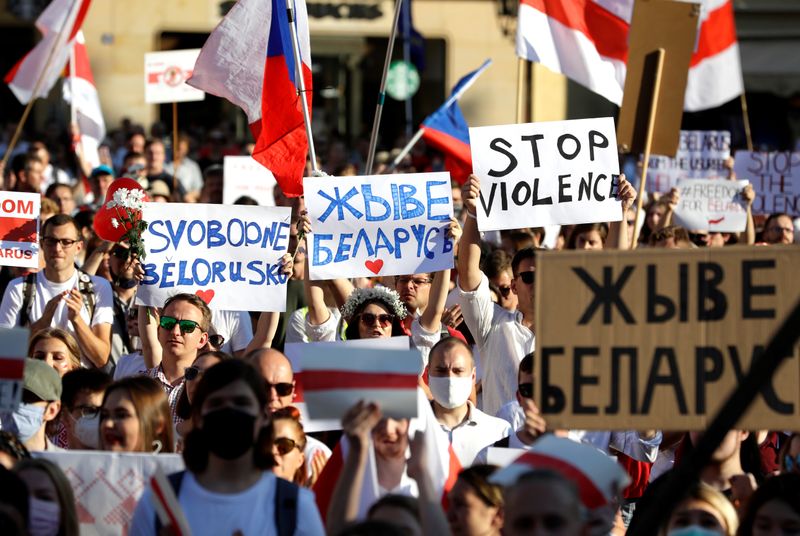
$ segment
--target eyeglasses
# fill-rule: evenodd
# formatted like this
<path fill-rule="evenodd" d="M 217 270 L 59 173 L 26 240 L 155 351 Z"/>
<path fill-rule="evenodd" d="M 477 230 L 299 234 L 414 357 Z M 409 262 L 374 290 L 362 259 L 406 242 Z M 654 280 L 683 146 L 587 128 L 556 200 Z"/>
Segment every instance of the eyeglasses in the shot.
<path fill-rule="evenodd" d="M 277 450 L 280 455 L 286 455 L 296 448 L 300 451 L 300 447 L 297 442 L 290 438 L 282 437 L 273 439 L 273 443 Z"/>
<path fill-rule="evenodd" d="M 200 327 L 199 323 L 192 320 L 185 319 L 183 320 L 179 320 L 173 317 L 167 316 L 161 316 L 159 322 L 159 326 L 164 329 L 170 331 L 174 328 L 176 324 L 178 325 L 182 334 L 186 334 L 194 332 L 198 328 Z"/>
<path fill-rule="evenodd" d="M 272 384 L 268 382 L 265 382 L 267 392 L 270 392 L 273 387 L 279 397 L 285 397 L 291 395 L 294 389 L 294 384 L 287 382 Z"/>
<path fill-rule="evenodd" d="M 193 381 L 200 378 L 204 374 L 204 370 L 194 366 L 190 366 L 185 369 L 184 373 L 184 377 L 186 381 Z"/>
<path fill-rule="evenodd" d="M 530 285 L 534 283 L 535 279 L 535 271 L 527 271 L 525 272 L 520 272 L 518 275 L 522 280 L 524 284 Z"/>
<path fill-rule="evenodd" d="M 368 326 L 373 326 L 377 319 L 381 326 L 385 327 L 390 325 L 394 319 L 394 315 L 388 314 L 378 314 L 378 315 L 371 313 L 361 313 L 360 318 L 361 322 Z"/>
<path fill-rule="evenodd" d="M 502 297 L 507 298 L 509 295 L 511 291 L 511 286 L 507 286 L 503 287 L 501 286 L 497 286 L 498 290 L 502 296 Z"/>
<path fill-rule="evenodd" d="M 74 407 L 72 411 L 77 413 L 81 417 L 92 418 L 100 414 L 101 408 L 96 406 L 88 405 L 82 405 Z"/>
<path fill-rule="evenodd" d="M 79 240 L 68 239 L 64 238 L 61 239 L 53 237 L 43 237 L 41 240 L 42 244 L 47 247 L 54 247 L 59 243 L 64 249 L 69 248 L 76 244 Z"/>
<path fill-rule="evenodd" d="M 208 344 L 219 349 L 224 345 L 225 339 L 223 335 L 217 334 L 210 334 L 208 340 Z"/>
<path fill-rule="evenodd" d="M 400 277 L 396 277 L 395 280 L 396 285 L 406 286 L 410 283 L 413 283 L 414 287 L 419 287 L 423 285 L 432 283 L 432 280 L 428 278 L 420 278 Z"/>
<path fill-rule="evenodd" d="M 526 383 L 522 383 L 518 384 L 518 390 L 521 397 L 526 398 L 533 399 L 533 382 L 528 382 Z"/>
<path fill-rule="evenodd" d="M 784 463 L 787 472 L 800 471 L 800 453 L 794 457 L 790 456 L 792 455 L 787 454 L 784 459 Z"/>

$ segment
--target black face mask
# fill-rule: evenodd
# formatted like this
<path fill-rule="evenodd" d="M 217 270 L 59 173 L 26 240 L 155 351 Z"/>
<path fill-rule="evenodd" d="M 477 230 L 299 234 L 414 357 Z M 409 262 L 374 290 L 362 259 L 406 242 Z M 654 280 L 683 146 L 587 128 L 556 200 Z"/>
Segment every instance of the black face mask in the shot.
<path fill-rule="evenodd" d="M 233 460 L 240 457 L 254 446 L 254 429 L 256 417 L 235 409 L 226 407 L 210 412 L 203 416 L 202 432 L 209 451 L 220 458 L 227 460 Z"/>

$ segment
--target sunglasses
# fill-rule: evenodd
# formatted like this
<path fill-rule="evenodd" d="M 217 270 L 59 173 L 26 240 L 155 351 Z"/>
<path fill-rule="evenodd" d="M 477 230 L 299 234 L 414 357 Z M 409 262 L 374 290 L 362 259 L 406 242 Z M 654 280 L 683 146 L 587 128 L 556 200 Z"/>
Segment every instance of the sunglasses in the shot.
<path fill-rule="evenodd" d="M 296 448 L 300 451 L 300 447 L 298 443 L 292 439 L 284 437 L 280 437 L 274 439 L 273 443 L 277 450 L 280 455 L 286 455 Z"/>
<path fill-rule="evenodd" d="M 502 297 L 507 298 L 509 295 L 511 291 L 511 287 L 509 286 L 502 287 L 498 286 L 498 290 L 502 296 Z"/>
<path fill-rule="evenodd" d="M 395 316 L 390 314 L 384 314 L 362 313 L 360 317 L 361 322 L 368 326 L 373 326 L 377 319 L 381 326 L 385 327 L 391 324 Z"/>
<path fill-rule="evenodd" d="M 186 368 L 184 373 L 184 377 L 186 381 L 193 381 L 197 379 L 203 375 L 204 371 L 195 366 L 191 366 Z"/>
<path fill-rule="evenodd" d="M 42 244 L 47 247 L 55 247 L 59 243 L 65 249 L 70 247 L 80 241 L 78 240 L 68 239 L 64 238 L 60 239 L 52 237 L 43 237 L 41 240 Z"/>
<path fill-rule="evenodd" d="M 223 335 L 217 334 L 210 334 L 208 340 L 208 344 L 218 349 L 222 347 L 225 343 L 225 339 Z"/>
<path fill-rule="evenodd" d="M 273 384 L 265 382 L 267 392 L 269 393 L 273 387 L 279 397 L 285 397 L 291 395 L 295 386 L 291 383 L 285 382 Z"/>
<path fill-rule="evenodd" d="M 518 390 L 521 397 L 531 399 L 533 398 L 533 382 L 529 382 L 525 383 L 518 384 Z"/>
<path fill-rule="evenodd" d="M 174 328 L 176 324 L 178 325 L 182 334 L 186 334 L 194 332 L 198 328 L 200 327 L 199 323 L 192 320 L 185 319 L 183 320 L 179 320 L 173 317 L 167 316 L 161 316 L 159 322 L 159 326 L 164 329 L 170 331 Z"/>
<path fill-rule="evenodd" d="M 518 275 L 525 284 L 530 285 L 534 283 L 535 279 L 535 271 L 528 271 L 524 272 L 520 272 Z"/>

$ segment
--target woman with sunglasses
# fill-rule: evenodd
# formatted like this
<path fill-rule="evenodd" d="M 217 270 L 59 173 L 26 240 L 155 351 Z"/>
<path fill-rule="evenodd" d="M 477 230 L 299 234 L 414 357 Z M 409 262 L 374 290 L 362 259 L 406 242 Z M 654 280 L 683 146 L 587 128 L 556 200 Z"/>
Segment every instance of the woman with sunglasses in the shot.
<path fill-rule="evenodd" d="M 307 483 L 307 476 L 304 450 L 306 446 L 306 437 L 300 419 L 300 412 L 294 406 L 287 406 L 272 413 L 272 453 L 276 463 L 272 470 L 277 476 L 304 487 Z"/>
<path fill-rule="evenodd" d="M 109 386 L 104 395 L 100 416 L 100 441 L 102 450 L 121 452 L 174 452 L 173 428 L 167 396 L 156 381 L 146 376 L 135 376 L 122 379 Z"/>

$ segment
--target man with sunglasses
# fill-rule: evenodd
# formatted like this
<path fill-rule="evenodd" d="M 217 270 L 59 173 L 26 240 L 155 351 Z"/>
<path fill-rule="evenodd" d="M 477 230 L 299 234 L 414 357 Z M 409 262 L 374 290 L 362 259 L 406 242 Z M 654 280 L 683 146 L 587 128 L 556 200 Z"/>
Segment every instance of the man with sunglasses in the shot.
<path fill-rule="evenodd" d="M 268 410 L 272 413 L 292 405 L 295 397 L 295 382 L 291 363 L 287 357 L 279 351 L 269 348 L 253 350 L 246 355 L 245 359 L 251 363 L 263 376 L 267 388 Z M 308 472 L 311 476 L 311 482 L 315 481 L 324 467 L 332 452 L 324 443 L 306 434 L 306 444 L 304 452 Z"/>
<path fill-rule="evenodd" d="M 195 294 L 181 293 L 167 299 L 160 316 L 157 331 L 157 338 L 162 349 L 160 365 L 147 370 L 146 374 L 159 382 L 167 395 L 173 419 L 176 425 L 182 421 L 176 412 L 178 401 L 185 382 L 185 371 L 195 360 L 199 351 L 207 344 L 209 337 L 209 329 L 211 322 L 211 312 L 207 304 Z"/>
<path fill-rule="evenodd" d="M 31 334 L 47 327 L 57 327 L 67 330 L 76 338 L 82 354 L 81 361 L 85 367 L 106 367 L 109 361 L 111 334 L 111 326 L 113 322 L 113 302 L 111 286 L 105 279 L 84 273 L 75 266 L 75 258 L 83 248 L 78 226 L 70 215 L 58 214 L 45 221 L 41 229 L 41 247 L 45 263 L 44 269 L 26 278 L 17 278 L 10 283 L 0 305 L 0 327 L 30 326 Z"/>
<path fill-rule="evenodd" d="M 482 363 L 482 410 L 490 415 L 495 415 L 502 405 L 514 398 L 517 388 L 516 382 L 518 365 L 523 356 L 533 351 L 535 343 L 534 328 L 535 248 L 525 248 L 517 252 L 511 263 L 512 275 L 511 290 L 518 298 L 517 311 L 509 311 L 492 301 L 488 277 L 480 270 L 481 240 L 476 218 L 477 200 L 480 195 L 480 180 L 471 174 L 464 186 L 462 195 L 467 216 L 458 253 L 458 284 L 460 303 L 464 320 L 475 340 Z"/>

